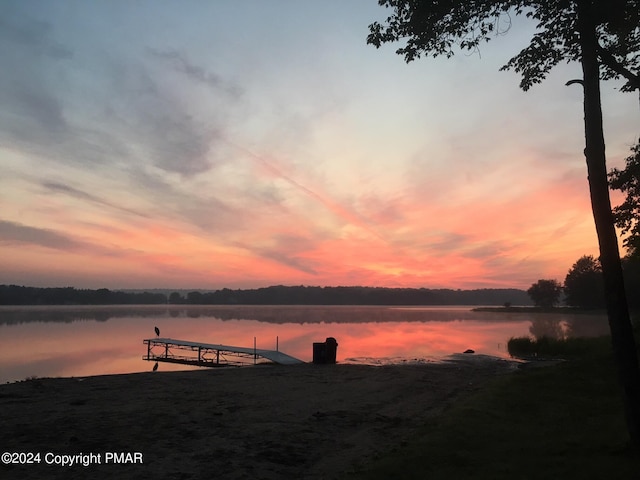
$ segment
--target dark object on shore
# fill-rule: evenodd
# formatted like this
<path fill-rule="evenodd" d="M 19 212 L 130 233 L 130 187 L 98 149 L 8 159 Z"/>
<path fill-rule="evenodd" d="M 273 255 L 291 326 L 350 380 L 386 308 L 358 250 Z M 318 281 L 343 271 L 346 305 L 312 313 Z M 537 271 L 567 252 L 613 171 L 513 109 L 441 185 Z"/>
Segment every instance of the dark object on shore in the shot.
<path fill-rule="evenodd" d="M 466 350 L 462 353 L 469 354 L 474 354 L 475 352 L 475 351 L 471 349 L 468 349 Z"/>
<path fill-rule="evenodd" d="M 328 337 L 325 342 L 319 342 L 313 343 L 313 364 L 335 364 L 336 360 L 337 348 L 338 344 L 335 338 L 331 337 Z"/>
<path fill-rule="evenodd" d="M 156 362 L 153 367 L 153 370 L 154 372 L 157 371 L 159 365 L 158 362 Z"/>
<path fill-rule="evenodd" d="M 160 333 L 160 331 L 158 327 L 156 325 L 154 328 L 156 335 L 157 336 L 159 337 Z"/>

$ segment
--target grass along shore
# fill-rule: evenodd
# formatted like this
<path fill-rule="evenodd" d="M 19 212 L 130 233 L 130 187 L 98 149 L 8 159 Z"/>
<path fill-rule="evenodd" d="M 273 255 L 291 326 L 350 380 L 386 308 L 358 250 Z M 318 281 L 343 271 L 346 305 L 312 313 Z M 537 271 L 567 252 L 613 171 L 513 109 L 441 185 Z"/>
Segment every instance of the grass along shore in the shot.
<path fill-rule="evenodd" d="M 618 384 L 608 337 L 581 339 L 580 355 L 546 368 L 524 368 L 515 374 L 498 377 L 476 393 L 454 404 L 444 413 L 419 429 L 414 437 L 401 447 L 382 456 L 359 472 L 346 478 L 359 480 L 398 479 L 506 479 L 593 478 L 640 479 L 640 453 L 631 449 L 624 421 L 620 388 Z"/>

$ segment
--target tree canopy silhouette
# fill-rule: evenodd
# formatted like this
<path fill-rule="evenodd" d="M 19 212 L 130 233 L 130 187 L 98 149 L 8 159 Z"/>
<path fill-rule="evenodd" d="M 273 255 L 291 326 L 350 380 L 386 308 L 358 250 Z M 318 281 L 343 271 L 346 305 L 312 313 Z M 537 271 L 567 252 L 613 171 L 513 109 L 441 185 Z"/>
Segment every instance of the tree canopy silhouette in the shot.
<path fill-rule="evenodd" d="M 379 0 L 379 4 L 394 10 L 383 25 L 376 21 L 369 26 L 368 43 L 378 47 L 385 43 L 403 41 L 404 45 L 396 51 L 409 62 L 426 55 L 452 57 L 457 49 L 474 52 L 483 43 L 507 31 L 511 15 L 523 15 L 535 21 L 537 28 L 528 45 L 506 63 L 503 68 L 521 74 L 520 86 L 524 91 L 545 79 L 550 70 L 560 62 L 575 61 L 581 63 L 583 78 L 569 81 L 568 85 L 576 83 L 582 85 L 584 98 L 585 148 L 591 202 L 599 245 L 604 280 L 606 304 L 614 354 L 622 387 L 627 425 L 632 442 L 640 449 L 640 371 L 636 346 L 629 314 L 608 183 L 600 92 L 600 79 L 625 79 L 624 91 L 640 90 L 640 0 L 548 0 L 542 1 L 490 0 L 478 2 L 451 0 Z"/>
<path fill-rule="evenodd" d="M 610 174 L 610 183 L 612 188 L 619 190 L 626 195 L 624 202 L 613 209 L 616 223 L 623 233 L 627 235 L 624 241 L 624 245 L 627 249 L 628 255 L 640 257 L 640 141 L 632 149 L 633 154 L 626 159 L 626 165 L 623 170 L 613 169 Z"/>
<path fill-rule="evenodd" d="M 457 0 L 432 1 L 392 0 L 379 0 L 379 5 L 395 10 L 386 20 L 386 25 L 375 22 L 369 26 L 368 43 L 378 47 L 385 43 L 404 41 L 405 45 L 395 51 L 404 57 L 407 63 L 424 56 L 441 56 L 452 57 L 456 50 L 476 51 L 483 44 L 498 36 L 506 33 L 510 28 L 512 15 L 523 15 L 537 22 L 538 31 L 532 37 L 530 44 L 505 64 L 502 70 L 513 70 L 522 76 L 520 87 L 525 90 L 542 81 L 553 67 L 564 61 L 582 61 L 581 39 L 578 33 L 578 10 L 581 4 L 587 7 L 597 36 L 597 54 L 602 66 L 602 79 L 626 79 L 623 91 L 640 90 L 640 32 L 638 28 L 640 21 L 640 1 L 608 0 L 584 1 L 524 1 L 518 0 L 471 2 L 461 2 Z"/>
<path fill-rule="evenodd" d="M 584 308 L 602 308 L 604 305 L 604 291 L 602 274 L 602 270 L 599 261 L 590 255 L 584 255 L 576 261 L 568 272 L 565 278 L 564 285 L 565 301 L 567 305 Z"/>
<path fill-rule="evenodd" d="M 546 308 L 553 308 L 558 302 L 562 291 L 562 287 L 557 280 L 549 279 L 542 279 L 531 285 L 531 286 L 527 291 L 532 300 L 537 307 Z"/>

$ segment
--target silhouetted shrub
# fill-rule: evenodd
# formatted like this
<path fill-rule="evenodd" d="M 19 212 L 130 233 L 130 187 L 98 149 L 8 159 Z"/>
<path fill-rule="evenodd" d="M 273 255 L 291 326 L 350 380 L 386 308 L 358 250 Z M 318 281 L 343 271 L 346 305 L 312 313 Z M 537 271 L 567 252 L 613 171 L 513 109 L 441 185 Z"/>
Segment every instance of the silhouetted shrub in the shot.
<path fill-rule="evenodd" d="M 544 336 L 537 339 L 526 337 L 511 338 L 508 342 L 507 346 L 509 354 L 513 357 L 519 357 L 523 358 L 532 357 L 564 357 L 581 356 L 587 352 L 593 341 L 583 337 L 557 339 L 550 337 Z M 606 340 L 603 343 L 605 344 L 604 348 L 608 348 Z"/>

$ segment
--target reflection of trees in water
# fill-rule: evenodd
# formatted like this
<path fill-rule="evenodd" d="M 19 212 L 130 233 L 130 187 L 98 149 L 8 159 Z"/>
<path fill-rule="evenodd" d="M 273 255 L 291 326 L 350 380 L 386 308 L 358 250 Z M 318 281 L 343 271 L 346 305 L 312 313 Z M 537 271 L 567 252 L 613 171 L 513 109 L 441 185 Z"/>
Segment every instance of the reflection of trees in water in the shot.
<path fill-rule="evenodd" d="M 34 322 L 46 322 L 69 323 L 77 321 L 91 321 L 106 322 L 114 316 L 109 312 L 105 311 L 86 310 L 80 311 L 63 311 L 43 309 L 43 310 L 22 310 L 8 311 L 2 310 L 0 314 L 0 324 L 8 324 L 6 325 Z"/>
<path fill-rule="evenodd" d="M 537 339 L 544 337 L 556 339 L 565 339 L 565 332 L 562 321 L 560 319 L 546 316 L 541 318 L 532 320 L 532 324 L 529 328 L 530 333 Z"/>
<path fill-rule="evenodd" d="M 210 316 L 223 320 L 252 320 L 276 324 L 289 323 L 303 324 L 308 323 L 359 323 L 427 321 L 440 321 L 482 320 L 484 315 L 465 308 L 460 309 L 452 308 L 404 308 L 377 306 L 233 306 L 211 307 L 186 307 L 186 315 L 193 318 Z M 495 314 L 491 320 L 497 320 Z"/>
<path fill-rule="evenodd" d="M 362 306 L 198 306 L 176 305 L 144 305 L 142 306 L 86 306 L 18 307 L 0 308 L 0 324 L 16 324 L 28 322 L 44 322 L 107 321 L 112 318 L 175 318 L 178 322 L 180 318 L 208 318 L 225 321 L 240 320 L 250 320 L 278 324 L 293 323 L 297 324 L 314 323 L 366 323 L 389 322 L 437 322 L 470 321 L 493 323 L 531 321 L 530 333 L 537 338 L 544 335 L 554 338 L 561 338 L 565 335 L 572 336 L 591 336 L 608 333 L 605 315 L 537 314 L 474 312 L 469 308 L 458 308 L 452 307 L 434 308 Z"/>
<path fill-rule="evenodd" d="M 406 321 L 422 322 L 427 321 L 452 321 L 471 320 L 492 322 L 505 320 L 510 321 L 514 320 L 511 316 L 505 317 L 498 315 L 474 312 L 466 308 L 404 308 L 377 306 L 204 306 L 164 305 L 160 306 L 117 307 L 111 306 L 89 306 L 14 307 L 0 309 L 0 324 L 16 324 L 30 322 L 106 321 L 112 318 L 139 317 L 148 318 L 212 318 L 225 321 L 236 320 L 251 320 L 278 324 L 289 323 L 360 323 Z"/>
<path fill-rule="evenodd" d="M 120 308 L 111 306 L 99 307 L 85 307 L 81 306 L 69 307 L 50 306 L 46 307 L 26 307 L 4 308 L 0 308 L 0 325 L 3 324 L 9 325 L 33 322 L 50 322 L 69 323 L 79 321 L 92 321 L 105 322 L 113 318 L 132 317 L 161 317 L 167 315 L 167 308 L 157 307 L 126 307 Z"/>
<path fill-rule="evenodd" d="M 606 335 L 610 334 L 608 323 L 603 315 L 591 315 L 583 314 L 567 320 L 567 336 L 574 337 L 590 337 Z"/>
<path fill-rule="evenodd" d="M 532 336 L 538 339 L 545 337 L 556 339 L 563 339 L 571 337 L 591 337 L 605 335 L 609 333 L 608 325 L 606 319 L 603 315 L 577 314 L 575 315 L 545 315 L 538 318 L 533 318 L 529 330 Z"/>

